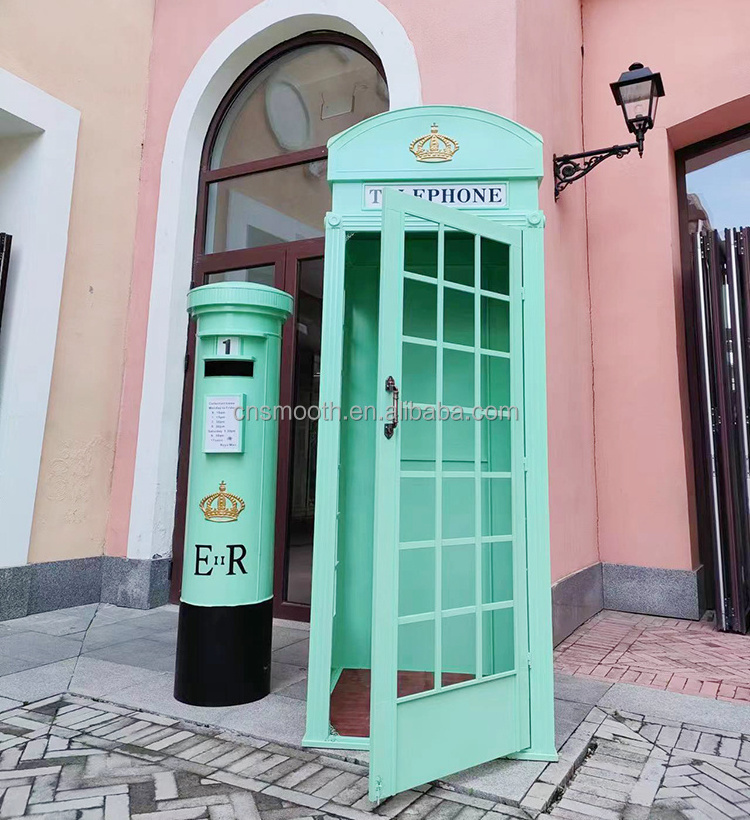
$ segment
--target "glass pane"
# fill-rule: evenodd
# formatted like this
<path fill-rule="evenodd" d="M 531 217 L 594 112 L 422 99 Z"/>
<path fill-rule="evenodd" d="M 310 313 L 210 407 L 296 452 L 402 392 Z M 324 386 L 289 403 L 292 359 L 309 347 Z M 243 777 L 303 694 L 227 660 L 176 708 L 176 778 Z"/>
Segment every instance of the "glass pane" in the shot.
<path fill-rule="evenodd" d="M 510 246 L 484 238 L 481 238 L 481 289 L 509 296 L 509 270 Z"/>
<path fill-rule="evenodd" d="M 720 231 L 727 228 L 750 225 L 750 199 L 747 195 L 748 183 L 750 176 L 750 137 L 746 136 L 730 144 L 714 148 L 686 161 L 686 177 L 688 222 L 690 234 L 702 229 L 715 229 Z"/>
<path fill-rule="evenodd" d="M 444 370 L 443 377 L 443 392 L 442 401 L 443 405 L 471 408 L 475 405 L 474 378 L 474 354 L 466 352 L 447 349 L 443 353 Z"/>
<path fill-rule="evenodd" d="M 477 422 L 463 418 L 459 419 L 451 418 L 440 422 L 443 438 L 443 469 L 447 471 L 474 471 L 475 445 L 475 429 Z"/>
<path fill-rule="evenodd" d="M 401 427 L 401 469 L 405 471 L 435 471 L 436 440 L 436 423 L 434 419 L 426 419 L 418 418 L 421 411 L 418 407 L 408 411 L 410 418 L 404 412 L 399 423 Z"/>
<path fill-rule="evenodd" d="M 312 555 L 316 475 L 318 422 L 306 413 L 304 419 L 292 421 L 292 441 L 289 520 L 288 524 L 286 600 L 296 603 L 309 604 L 311 596 Z M 323 258 L 300 260 L 298 264 L 298 293 L 296 301 L 296 349 L 293 403 L 295 407 L 319 408 L 321 324 L 322 326 Z"/>
<path fill-rule="evenodd" d="M 475 342 L 474 335 L 474 294 L 445 287 L 444 292 L 444 342 L 474 347 Z"/>
<path fill-rule="evenodd" d="M 483 675 L 487 676 L 514 670 L 514 611 L 512 607 L 504 609 L 492 610 L 483 613 L 482 648 L 483 664 Z"/>
<path fill-rule="evenodd" d="M 475 587 L 476 583 L 475 562 L 475 547 L 473 543 L 462 545 L 444 545 L 442 549 L 442 609 L 446 610 L 475 605 L 476 601 Z"/>
<path fill-rule="evenodd" d="M 345 263 L 348 270 L 353 268 L 368 271 L 362 275 L 377 280 L 380 261 L 380 250 L 381 242 L 379 233 L 360 232 L 347 234 L 347 238 L 345 246 Z"/>
<path fill-rule="evenodd" d="M 398 588 L 399 606 L 398 612 L 399 616 L 406 616 L 434 612 L 435 604 L 435 547 L 430 547 L 413 549 L 402 549 L 399 553 L 399 584 Z"/>
<path fill-rule="evenodd" d="M 512 468 L 511 451 L 511 437 L 512 425 L 515 421 L 515 415 L 511 415 L 511 420 L 506 416 L 502 418 L 486 418 L 481 421 L 482 445 L 482 463 L 481 468 L 483 472 L 510 472 Z"/>
<path fill-rule="evenodd" d="M 476 666 L 476 614 L 469 614 L 442 618 L 442 668 L 441 683 L 443 687 L 474 679 Z"/>
<path fill-rule="evenodd" d="M 480 402 L 483 409 L 506 407 L 511 406 L 511 371 L 510 358 L 484 355 L 481 358 L 481 393 Z M 509 415 L 506 410 L 504 414 L 506 419 Z M 488 418 L 495 415 L 488 412 Z"/>
<path fill-rule="evenodd" d="M 443 478 L 442 533 L 443 539 L 462 538 L 470 538 L 474 536 L 475 530 L 475 486 L 474 477 L 469 478 Z"/>
<path fill-rule="evenodd" d="M 496 603 L 513 600 L 513 545 L 511 541 L 503 542 L 486 543 L 482 545 L 482 603 Z"/>
<path fill-rule="evenodd" d="M 433 284 L 406 278 L 404 282 L 404 304 L 403 331 L 404 335 L 436 341 L 437 329 L 437 287 Z"/>
<path fill-rule="evenodd" d="M 397 693 L 398 697 L 434 689 L 435 657 L 435 624 L 433 619 L 414 623 L 398 624 L 398 676 Z"/>
<path fill-rule="evenodd" d="M 376 68 L 366 57 L 343 45 L 321 44 L 301 48 L 282 56 L 252 78 L 243 88 L 230 107 L 218 131 L 211 159 L 211 168 L 215 169 L 326 144 L 329 138 L 361 120 L 388 110 L 388 93 L 386 85 Z"/>
<path fill-rule="evenodd" d="M 212 253 L 256 247 L 323 236 L 325 213 L 331 209 L 331 195 L 326 176 L 326 161 L 322 161 L 243 176 L 210 184 L 208 188 L 208 199 L 205 252 Z"/>
<path fill-rule="evenodd" d="M 406 343 L 403 346 L 401 399 L 406 402 L 431 405 L 436 403 L 436 348 Z"/>
<path fill-rule="evenodd" d="M 490 297 L 482 297 L 481 304 L 481 343 L 483 348 L 496 351 L 505 352 L 510 352 L 510 314 L 508 302 Z"/>
<path fill-rule="evenodd" d="M 446 281 L 473 287 L 475 286 L 474 268 L 475 252 L 474 247 L 475 239 L 474 235 L 457 231 L 445 232 L 445 261 L 444 277 Z"/>
<path fill-rule="evenodd" d="M 482 536 L 497 536 L 512 535 L 512 478 L 482 478 Z"/>
<path fill-rule="evenodd" d="M 210 284 L 220 282 L 252 282 L 270 286 L 275 286 L 275 265 L 264 265 L 256 267 L 206 274 L 204 278 L 204 284 Z"/>
<path fill-rule="evenodd" d="M 405 250 L 404 267 L 406 271 L 419 274 L 437 279 L 438 231 L 410 231 L 405 234 Z"/>
<path fill-rule="evenodd" d="M 435 480 L 431 478 L 402 478 L 400 484 L 400 539 L 401 543 L 417 541 L 433 541 L 435 537 Z"/>

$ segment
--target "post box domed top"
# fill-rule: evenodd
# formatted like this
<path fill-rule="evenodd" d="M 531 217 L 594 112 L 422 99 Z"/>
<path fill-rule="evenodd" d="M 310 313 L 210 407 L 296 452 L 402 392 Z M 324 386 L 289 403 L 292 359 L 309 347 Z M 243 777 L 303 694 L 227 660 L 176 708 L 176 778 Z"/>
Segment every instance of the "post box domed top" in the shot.
<path fill-rule="evenodd" d="M 371 117 L 338 134 L 329 141 L 328 177 L 330 182 L 376 180 L 412 180 L 440 178 L 444 181 L 480 178 L 484 180 L 503 179 L 540 179 L 543 175 L 543 153 L 542 138 L 532 130 L 497 114 L 474 108 L 438 105 L 399 109 Z"/>
<path fill-rule="evenodd" d="M 246 310 L 253 313 L 264 313 L 276 316 L 284 321 L 293 311 L 293 296 L 278 289 L 257 283 L 241 282 L 222 282 L 202 286 L 192 289 L 188 295 L 188 311 L 194 316 L 204 313 L 211 313 L 224 310 L 236 312 Z"/>

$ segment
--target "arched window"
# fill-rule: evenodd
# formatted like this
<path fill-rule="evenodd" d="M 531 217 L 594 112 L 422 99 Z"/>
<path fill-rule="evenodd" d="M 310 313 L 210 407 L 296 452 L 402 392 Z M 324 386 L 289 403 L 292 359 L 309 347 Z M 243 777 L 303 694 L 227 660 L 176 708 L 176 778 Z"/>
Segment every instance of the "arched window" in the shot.
<path fill-rule="evenodd" d="M 323 278 L 324 218 L 332 203 L 326 175 L 327 141 L 336 134 L 366 118 L 388 110 L 388 92 L 380 60 L 365 44 L 334 32 L 315 32 L 290 40 L 262 56 L 237 80 L 219 107 L 208 130 L 201 163 L 192 283 L 196 286 L 219 281 L 254 281 L 284 289 L 295 297 L 295 316 L 285 324 L 282 353 L 280 405 L 318 406 Z M 280 420 L 274 604 L 277 616 L 309 619 L 317 430 L 315 421 Z M 179 596 L 187 484 L 192 375 L 192 366 L 188 368 L 183 416 L 174 545 L 173 599 Z M 193 333 L 188 346 L 189 363 L 193 361 Z"/>
<path fill-rule="evenodd" d="M 320 33 L 295 39 L 266 54 L 241 77 L 224 100 L 212 122 L 204 150 L 200 183 L 198 228 L 196 238 L 196 285 L 229 278 L 270 282 L 270 270 L 236 267 L 242 260 L 254 262 L 258 255 L 215 256 L 322 237 L 324 215 L 330 208 L 330 193 L 326 177 L 327 140 L 355 123 L 388 109 L 387 89 L 377 57 L 361 43 L 333 33 Z"/>

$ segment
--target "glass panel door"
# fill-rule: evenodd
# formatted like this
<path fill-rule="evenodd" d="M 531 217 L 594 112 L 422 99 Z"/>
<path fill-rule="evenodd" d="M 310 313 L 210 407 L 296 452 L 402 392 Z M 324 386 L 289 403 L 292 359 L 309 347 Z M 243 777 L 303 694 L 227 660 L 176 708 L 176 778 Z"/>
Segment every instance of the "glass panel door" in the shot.
<path fill-rule="evenodd" d="M 312 572 L 312 550 L 315 504 L 315 479 L 319 398 L 323 276 L 323 239 L 288 246 L 285 250 L 284 289 L 295 297 L 294 316 L 287 323 L 283 331 L 280 397 L 277 414 L 279 421 L 279 447 L 274 597 L 276 616 L 309 621 Z"/>
<path fill-rule="evenodd" d="M 381 272 L 379 362 L 380 415 L 384 420 L 377 435 L 370 797 L 374 800 L 524 748 L 530 743 L 525 560 L 525 536 L 520 231 L 387 190 L 384 197 Z"/>
<path fill-rule="evenodd" d="M 319 399 L 322 307 L 323 257 L 299 260 L 296 314 L 296 344 L 294 370 L 293 406 L 296 412 L 292 418 L 289 517 L 286 551 L 286 602 L 309 605 L 311 589 L 313 528 L 315 504 L 315 470 L 317 458 L 317 431 Z"/>

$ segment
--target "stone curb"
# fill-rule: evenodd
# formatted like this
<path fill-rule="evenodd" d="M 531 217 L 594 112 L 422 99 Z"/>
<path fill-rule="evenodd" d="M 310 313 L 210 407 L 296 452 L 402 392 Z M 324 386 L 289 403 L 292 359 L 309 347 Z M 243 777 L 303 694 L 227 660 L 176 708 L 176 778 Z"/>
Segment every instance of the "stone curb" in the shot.
<path fill-rule="evenodd" d="M 559 761 L 547 765 L 537 780 L 529 789 L 520 802 L 520 807 L 529 813 L 531 817 L 537 818 L 539 814 L 546 811 L 557 796 L 560 795 L 595 743 L 594 735 L 608 715 L 598 707 L 594 707 L 574 731 L 559 751 Z"/>

